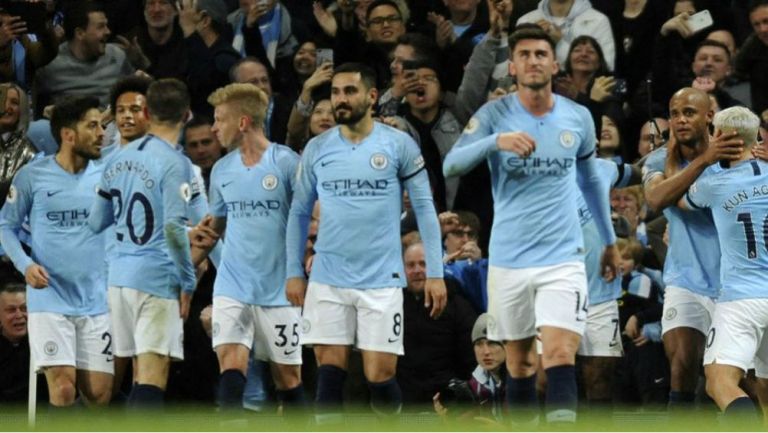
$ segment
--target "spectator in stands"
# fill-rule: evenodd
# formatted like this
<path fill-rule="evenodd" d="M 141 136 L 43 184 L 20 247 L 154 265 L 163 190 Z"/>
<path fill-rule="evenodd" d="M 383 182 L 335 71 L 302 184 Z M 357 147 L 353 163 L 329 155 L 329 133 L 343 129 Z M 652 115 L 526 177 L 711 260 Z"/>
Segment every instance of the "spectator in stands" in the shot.
<path fill-rule="evenodd" d="M 285 143 L 289 116 L 291 111 L 292 105 L 286 97 L 278 93 L 273 92 L 272 82 L 267 67 L 257 59 L 252 57 L 246 57 L 234 63 L 229 72 L 230 80 L 235 83 L 250 83 L 255 85 L 265 92 L 269 98 L 269 104 L 267 109 L 264 130 L 267 137 L 270 141 L 282 144 Z"/>
<path fill-rule="evenodd" d="M 638 240 L 643 245 L 647 245 L 647 237 L 645 223 L 643 219 L 645 203 L 643 192 L 640 186 L 629 187 L 611 190 L 611 208 L 615 210 L 629 222 L 629 232 L 630 238 Z"/>
<path fill-rule="evenodd" d="M 661 339 L 661 330 L 660 321 L 662 312 L 661 293 L 662 288 L 657 280 L 639 272 L 644 249 L 640 243 L 633 240 L 619 239 L 617 243 L 622 257 L 622 266 L 624 273 L 622 284 L 623 297 L 619 300 L 620 324 L 625 355 L 621 361 L 616 378 L 617 402 L 625 404 L 638 403 L 660 410 L 666 406 L 670 383 L 670 370 Z"/>
<path fill-rule="evenodd" d="M 535 23 L 544 29 L 556 42 L 556 58 L 562 66 L 567 60 L 569 48 L 574 40 L 580 35 L 591 35 L 599 42 L 605 57 L 609 70 L 613 70 L 615 59 L 615 47 L 611 24 L 607 16 L 594 9 L 588 0 L 541 0 L 536 10 L 530 12 L 519 19 L 516 24 L 529 23 Z"/>
<path fill-rule="evenodd" d="M 307 112 L 299 108 L 298 100 L 292 109 L 288 125 L 288 132 L 286 140 L 286 144 L 298 152 L 302 151 L 309 140 L 335 126 L 336 122 L 330 100 L 330 92 L 328 86 L 317 87 L 312 93 L 311 100 L 311 109 Z"/>
<path fill-rule="evenodd" d="M 564 66 L 565 74 L 555 79 L 555 91 L 589 108 L 597 131 L 601 128 L 600 118 L 607 114 L 616 119 L 621 111 L 621 99 L 626 92 L 625 83 L 618 87 L 615 78 L 611 76 L 602 50 L 597 40 L 588 35 L 583 35 L 573 39 Z"/>
<path fill-rule="evenodd" d="M 218 159 L 224 155 L 226 151 L 211 130 L 213 123 L 211 119 L 204 116 L 195 116 L 185 125 L 184 134 L 184 146 L 185 152 L 193 163 L 200 167 L 207 191 L 209 187 L 211 169 Z"/>
<path fill-rule="evenodd" d="M 404 77 L 403 72 L 403 65 L 409 62 L 431 56 L 437 51 L 437 46 L 424 35 L 416 33 L 407 33 L 398 38 L 397 44 L 392 52 L 392 60 L 389 67 L 392 79 L 389 87 L 381 93 L 378 102 L 380 115 L 385 116 L 393 116 L 399 113 L 403 99 L 407 92 L 417 85 L 416 81 L 413 77 L 409 78 Z"/>
<path fill-rule="evenodd" d="M 477 319 L 472 329 L 472 342 L 477 366 L 468 381 L 452 380 L 447 389 L 433 396 L 433 405 L 436 412 L 443 417 L 450 410 L 443 405 L 449 404 L 446 400 L 449 396 L 444 394 L 451 393 L 453 402 L 458 403 L 471 404 L 461 416 L 466 417 L 470 415 L 475 417 L 484 415 L 489 418 L 498 420 L 501 418 L 505 395 L 506 354 L 502 342 L 488 340 L 487 335 L 488 324 L 492 319 L 489 314 L 483 313 Z"/>
<path fill-rule="evenodd" d="M 107 40 L 111 33 L 103 10 L 96 2 L 78 0 L 69 4 L 65 12 L 64 23 L 66 42 L 60 45 L 58 54 L 52 62 L 37 71 L 35 85 L 37 97 L 37 109 L 40 113 L 43 107 L 56 101 L 60 97 L 69 95 L 96 96 L 102 106 L 106 108 L 110 88 L 120 77 L 134 73 L 134 68 L 130 63 L 125 52 L 115 44 L 108 44 Z"/>
<path fill-rule="evenodd" d="M 12 179 L 21 167 L 34 157 L 36 150 L 26 135 L 29 124 L 29 106 L 27 94 L 18 85 L 11 83 L 2 83 L 0 87 L 0 105 L 3 109 L 0 118 L 0 166 L 2 170 L 0 174 L 0 205 L 4 205 Z"/>
<path fill-rule="evenodd" d="M 253 53 L 246 51 L 246 45 L 250 42 L 262 44 L 266 54 L 266 59 L 273 68 L 278 68 L 278 65 L 289 64 L 298 44 L 292 33 L 290 13 L 278 0 L 239 0 L 240 7 L 227 17 L 227 21 L 232 27 L 234 33 L 233 48 L 244 57 Z M 248 33 L 249 29 L 258 30 L 259 34 L 249 37 Z"/>
<path fill-rule="evenodd" d="M 194 113 L 207 115 L 212 117 L 213 109 L 207 101 L 208 96 L 215 90 L 229 83 L 229 71 L 238 60 L 240 56 L 231 46 L 228 39 L 224 36 L 226 28 L 226 9 L 220 0 L 181 0 L 179 13 L 179 24 L 182 30 L 188 61 L 188 68 L 186 78 L 186 82 L 191 98 L 191 109 Z"/>
<path fill-rule="evenodd" d="M 444 212 L 439 215 L 446 254 L 444 258 L 445 266 L 445 273 L 459 282 L 462 295 L 469 301 L 478 313 L 486 312 L 488 304 L 487 282 L 488 268 L 488 260 L 482 257 L 482 251 L 477 243 L 478 235 L 482 226 L 477 216 L 470 212 L 464 211 Z"/>
<path fill-rule="evenodd" d="M 754 33 L 747 38 L 740 50 L 735 63 L 737 72 L 744 77 L 748 77 L 751 83 L 751 105 L 754 112 L 761 113 L 768 108 L 768 0 L 757 0 L 752 3 L 749 9 L 749 17 Z"/>
<path fill-rule="evenodd" d="M 430 317 L 429 310 L 424 304 L 424 290 L 426 278 L 426 269 L 423 245 L 420 241 L 405 249 L 404 260 L 407 286 L 404 290 L 403 312 L 404 348 L 405 355 L 399 357 L 397 365 L 397 379 L 403 394 L 403 402 L 407 404 L 431 404 L 434 394 L 446 387 L 452 378 L 468 379 L 474 363 L 470 348 L 472 328 L 476 315 L 469 303 L 462 297 L 449 289 L 448 303 L 444 311 L 436 320 Z"/>
<path fill-rule="evenodd" d="M 726 108 L 736 105 L 744 105 L 741 101 L 736 100 L 733 96 L 724 89 L 727 84 L 727 79 L 731 73 L 731 53 L 726 45 L 718 41 L 706 39 L 699 44 L 697 49 L 691 66 L 694 77 L 692 87 L 698 88 L 714 96 L 720 108 Z"/>
<path fill-rule="evenodd" d="M 8 82 L 12 81 L 29 90 L 37 69 L 47 64 L 55 58 L 57 51 L 57 39 L 50 25 L 41 34 L 29 34 L 28 24 L 18 16 L 13 16 L 7 11 L 0 7 L 0 82 Z"/>
<path fill-rule="evenodd" d="M 603 115 L 601 118 L 601 125 L 598 146 L 598 157 L 612 160 L 618 164 L 623 164 L 622 151 L 622 138 L 619 129 L 618 122 L 608 115 Z"/>
<path fill-rule="evenodd" d="M 172 0 L 145 0 L 144 7 L 144 16 L 146 23 L 146 27 L 142 26 L 137 34 L 138 42 L 144 54 L 148 57 L 150 64 L 147 73 L 156 79 L 171 78 L 184 79 L 187 73 L 189 58 L 186 51 L 184 35 L 176 20 L 178 13 Z"/>
<path fill-rule="evenodd" d="M 386 89 L 391 79 L 390 68 L 390 62 L 391 54 L 400 36 L 405 35 L 405 24 L 402 12 L 393 0 L 375 0 L 368 7 L 365 15 L 364 38 L 358 29 L 359 20 L 355 13 L 355 2 L 351 0 L 339 0 L 338 5 L 342 12 L 340 25 L 336 35 L 334 49 L 335 64 L 342 64 L 356 61 L 365 63 L 375 70 L 377 77 L 376 87 L 380 89 Z"/>
<path fill-rule="evenodd" d="M 488 16 L 485 10 L 487 6 L 485 1 L 475 0 L 443 0 L 448 10 L 448 18 L 438 14 L 432 13 L 428 15 L 428 19 L 434 26 L 435 40 L 441 51 L 441 56 L 444 62 L 444 86 L 446 90 L 456 91 L 461 82 L 464 68 L 474 48 L 482 39 L 489 27 Z"/>
<path fill-rule="evenodd" d="M 739 76 L 735 69 L 735 61 L 740 49 L 736 44 L 733 33 L 730 30 L 721 29 L 710 32 L 705 39 L 722 43 L 728 49 L 730 60 L 730 69 L 732 73 L 729 73 L 722 84 L 721 89 L 728 93 L 731 97 L 738 101 L 743 105 L 751 109 L 751 86 L 749 81 L 744 77 Z"/>
<path fill-rule="evenodd" d="M 292 62 L 290 67 L 281 65 L 280 74 L 277 75 L 277 80 L 280 84 L 280 87 L 288 98 L 292 100 L 296 99 L 303 89 L 303 85 L 312 75 L 318 66 L 317 61 L 317 49 L 319 48 L 316 42 L 310 40 L 302 43 L 298 48 L 292 58 Z"/>
<path fill-rule="evenodd" d="M 664 144 L 668 137 L 669 129 L 668 121 L 664 118 L 655 117 L 652 121 L 645 122 L 641 128 L 637 147 L 639 155 L 642 157 Z"/>
<path fill-rule="evenodd" d="M 318 97 L 329 101 L 328 88 L 333 72 L 333 63 L 327 62 L 314 69 L 312 75 L 303 83 L 302 90 L 300 94 L 292 108 L 288 121 L 286 143 L 297 151 L 301 150 L 311 136 L 317 135 L 319 132 L 312 134 L 311 127 L 311 121 L 314 109 L 319 102 Z M 326 106 L 317 113 L 333 116 L 332 109 L 329 114 L 327 110 L 331 107 Z M 328 126 L 327 117 L 326 115 L 324 124 Z"/>
<path fill-rule="evenodd" d="M 26 403 L 29 390 L 29 359 L 30 355 L 27 334 L 27 310 L 24 284 L 13 282 L 4 282 L 0 290 L 0 404 L 5 405 Z M 47 400 L 45 392 L 47 388 L 43 382 L 39 382 L 38 390 L 43 391 L 42 395 L 38 393 L 38 402 Z"/>

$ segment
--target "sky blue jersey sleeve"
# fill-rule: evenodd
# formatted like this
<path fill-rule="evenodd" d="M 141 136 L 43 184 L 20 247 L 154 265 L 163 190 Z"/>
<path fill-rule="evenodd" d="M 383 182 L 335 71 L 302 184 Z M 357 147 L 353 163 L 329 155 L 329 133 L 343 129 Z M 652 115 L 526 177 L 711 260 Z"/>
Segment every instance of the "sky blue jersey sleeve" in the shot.
<path fill-rule="evenodd" d="M 400 147 L 400 153 L 399 157 L 401 164 L 398 175 L 404 181 L 417 221 L 419 231 L 424 243 L 425 255 L 428 278 L 443 278 L 443 273 L 441 233 L 424 160 L 416 143 L 409 139 Z"/>
<path fill-rule="evenodd" d="M 191 198 L 191 188 L 188 182 L 190 178 L 189 166 L 175 161 L 171 165 L 169 163 L 161 184 L 163 204 L 164 230 L 169 255 L 178 268 L 182 291 L 191 292 L 195 291 L 196 281 L 195 271 L 192 261 L 190 247 L 185 228 L 187 220 L 188 204 Z"/>
<path fill-rule="evenodd" d="M 305 277 L 304 271 L 303 260 L 309 225 L 314 204 L 317 199 L 317 193 L 316 188 L 317 180 L 312 168 L 314 160 L 315 149 L 314 142 L 310 142 L 304 151 L 297 165 L 294 183 L 292 186 L 293 192 L 286 231 L 286 278 Z"/>
<path fill-rule="evenodd" d="M 584 107 L 583 112 L 583 124 L 585 128 L 581 146 L 578 153 L 577 166 L 577 182 L 590 211 L 593 216 L 601 238 L 605 245 L 611 245 L 615 243 L 616 239 L 611 220 L 609 199 L 610 191 L 610 184 L 601 181 L 595 154 L 596 142 L 594 124 L 588 111 Z"/>
<path fill-rule="evenodd" d="M 5 252 L 11 259 L 16 269 L 23 274 L 30 265 L 34 263 L 32 259 L 28 256 L 22 247 L 19 237 L 19 233 L 23 223 L 28 216 L 32 205 L 32 186 L 28 174 L 28 170 L 22 168 L 15 177 L 9 190 L 6 201 L 0 213 L 0 241 Z"/>
<path fill-rule="evenodd" d="M 478 164 L 487 158 L 489 154 L 497 150 L 497 142 L 498 134 L 493 132 L 493 122 L 488 113 L 489 111 L 487 104 L 477 112 L 468 122 L 459 139 L 446 156 L 443 163 L 443 171 L 445 178 L 464 175 L 470 171 Z"/>
<path fill-rule="evenodd" d="M 616 163 L 617 170 L 616 177 L 612 182 L 613 188 L 623 188 L 628 187 L 632 176 L 632 167 L 630 164 L 622 163 Z"/>
<path fill-rule="evenodd" d="M 708 192 L 710 188 L 708 186 L 708 178 L 704 177 L 705 178 L 700 177 L 690 187 L 685 196 L 685 200 L 682 202 L 691 210 L 702 210 L 710 207 Z"/>
<path fill-rule="evenodd" d="M 97 190 L 97 196 L 92 206 L 88 220 L 89 228 L 95 233 L 99 233 L 114 223 L 114 214 L 112 204 L 112 196 L 109 191 L 109 187 L 107 177 L 102 173 L 102 179 Z M 103 173 L 107 173 L 105 169 Z"/>

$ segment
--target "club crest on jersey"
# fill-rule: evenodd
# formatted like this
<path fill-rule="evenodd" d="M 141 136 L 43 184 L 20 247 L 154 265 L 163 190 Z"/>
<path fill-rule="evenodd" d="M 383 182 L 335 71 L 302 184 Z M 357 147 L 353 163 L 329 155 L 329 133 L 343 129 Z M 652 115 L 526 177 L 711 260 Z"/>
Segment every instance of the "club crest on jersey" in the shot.
<path fill-rule="evenodd" d="M 479 121 L 474 117 L 472 117 L 468 122 L 466 126 L 463 131 L 463 133 L 467 134 L 471 134 L 475 132 L 478 129 L 479 125 Z"/>
<path fill-rule="evenodd" d="M 6 200 L 8 203 L 15 203 L 17 196 L 18 196 L 17 191 L 14 185 L 11 185 L 8 191 L 7 197 Z"/>
<path fill-rule="evenodd" d="M 191 198 L 191 188 L 189 184 L 189 183 L 184 182 L 180 187 L 180 194 L 182 198 L 185 202 L 189 202 Z"/>
<path fill-rule="evenodd" d="M 565 130 L 560 133 L 559 139 L 560 143 L 564 148 L 569 149 L 575 144 L 575 137 L 572 131 Z"/>
<path fill-rule="evenodd" d="M 372 155 L 370 161 L 371 167 L 378 170 L 382 170 L 386 168 L 388 164 L 388 160 L 385 154 L 379 153 L 375 153 L 377 154 Z"/>
<path fill-rule="evenodd" d="M 262 180 L 262 187 L 266 190 L 270 191 L 275 189 L 278 185 L 278 179 L 275 175 L 271 174 L 267 174 Z"/>
<path fill-rule="evenodd" d="M 304 334 L 308 333 L 311 329 L 311 324 L 309 320 L 303 317 L 301 327 L 302 325 L 302 331 Z"/>
<path fill-rule="evenodd" d="M 58 344 L 53 341 L 49 341 L 47 342 L 46 342 L 43 349 L 44 349 L 44 353 L 49 356 L 53 356 L 57 354 L 58 350 Z"/>

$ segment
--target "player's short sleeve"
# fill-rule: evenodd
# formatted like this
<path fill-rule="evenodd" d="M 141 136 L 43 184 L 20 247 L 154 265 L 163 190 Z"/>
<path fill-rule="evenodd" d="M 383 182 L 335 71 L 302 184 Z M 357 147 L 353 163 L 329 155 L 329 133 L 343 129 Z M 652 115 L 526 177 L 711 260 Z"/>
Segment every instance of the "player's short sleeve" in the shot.
<path fill-rule="evenodd" d="M 401 140 L 401 143 L 398 149 L 399 153 L 398 157 L 400 164 L 398 171 L 398 175 L 401 180 L 406 180 L 414 176 L 425 168 L 425 162 L 418 146 L 413 139 L 409 137 L 406 137 Z"/>
<path fill-rule="evenodd" d="M 22 168 L 15 176 L 9 188 L 4 206 L 1 213 L 3 223 L 15 227 L 20 227 L 24 222 L 29 213 L 32 204 L 33 198 L 32 184 L 29 171 L 29 165 Z"/>
<path fill-rule="evenodd" d="M 595 153 L 596 147 L 596 133 L 593 119 L 588 109 L 581 106 L 577 106 L 578 114 L 581 118 L 580 122 L 582 126 L 582 131 L 581 144 L 577 154 L 578 159 L 584 159 L 588 158 Z"/>
<path fill-rule="evenodd" d="M 210 176 L 209 203 L 209 212 L 215 217 L 226 217 L 226 204 L 222 195 L 220 175 L 221 171 L 218 162 L 213 168 Z"/>
<path fill-rule="evenodd" d="M 163 203 L 163 214 L 165 219 L 164 224 L 171 220 L 182 221 L 187 221 L 187 208 L 192 197 L 192 192 L 189 180 L 191 176 L 190 167 L 183 159 L 180 155 L 175 155 L 178 157 L 165 159 L 163 165 L 164 173 L 161 183 Z"/>
<path fill-rule="evenodd" d="M 710 207 L 710 202 L 709 193 L 711 189 L 708 178 L 700 178 L 692 184 L 685 196 L 685 202 L 690 209 L 704 209 Z"/>
<path fill-rule="evenodd" d="M 646 185 L 655 177 L 664 174 L 666 159 L 666 149 L 662 148 L 654 151 L 648 157 L 642 169 L 643 184 Z"/>

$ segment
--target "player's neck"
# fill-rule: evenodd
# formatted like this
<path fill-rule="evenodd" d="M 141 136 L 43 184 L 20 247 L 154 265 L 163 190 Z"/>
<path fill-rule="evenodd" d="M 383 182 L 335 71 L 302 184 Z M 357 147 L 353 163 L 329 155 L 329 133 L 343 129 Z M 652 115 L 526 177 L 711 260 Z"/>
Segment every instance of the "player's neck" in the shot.
<path fill-rule="evenodd" d="M 531 89 L 533 88 L 523 86 L 518 90 L 518 95 L 521 105 L 530 113 L 535 116 L 541 116 L 546 114 L 551 111 L 554 105 L 554 98 L 549 85 L 539 89 Z"/>
<path fill-rule="evenodd" d="M 374 126 L 374 122 L 372 117 L 369 113 L 359 121 L 357 123 L 349 125 L 342 125 L 340 129 L 343 137 L 349 141 L 356 143 L 363 141 L 372 131 Z"/>
<path fill-rule="evenodd" d="M 171 125 L 156 123 L 151 123 L 147 134 L 151 134 L 167 142 L 173 147 L 177 145 L 180 134 L 180 124 L 176 125 Z"/>
<path fill-rule="evenodd" d="M 746 144 L 740 158 L 736 161 L 733 162 L 736 163 L 752 159 L 754 159 L 754 157 L 752 153 L 752 148 L 753 144 L 748 146 Z"/>
<path fill-rule="evenodd" d="M 57 153 L 55 157 L 58 164 L 66 171 L 75 174 L 80 172 L 87 166 L 88 160 L 78 155 L 74 154 L 74 152 L 66 150 L 62 150 Z"/>
<path fill-rule="evenodd" d="M 263 133 L 259 134 L 258 132 L 253 131 L 245 133 L 240 145 L 241 159 L 245 166 L 252 166 L 258 164 L 263 155 L 269 147 L 270 143 Z"/>

